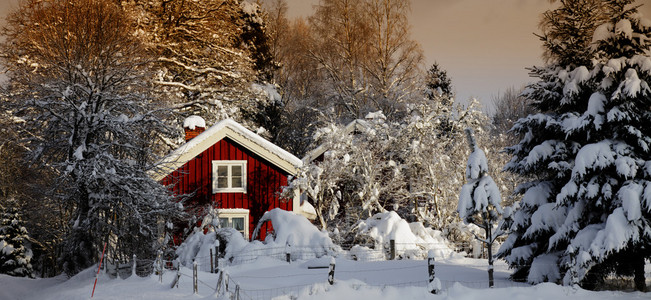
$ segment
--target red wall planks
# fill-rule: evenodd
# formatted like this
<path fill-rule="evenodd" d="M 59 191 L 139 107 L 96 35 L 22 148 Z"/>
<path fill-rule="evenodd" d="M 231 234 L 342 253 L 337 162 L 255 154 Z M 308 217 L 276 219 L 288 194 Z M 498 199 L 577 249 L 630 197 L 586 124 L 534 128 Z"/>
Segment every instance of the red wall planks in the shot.
<path fill-rule="evenodd" d="M 276 208 L 292 210 L 292 200 L 285 201 L 279 197 L 280 188 L 287 184 L 287 173 L 231 140 L 224 138 L 173 172 L 161 181 L 177 194 L 194 194 L 190 200 L 186 202 L 185 207 L 189 214 L 195 214 L 198 218 L 203 216 L 203 211 L 209 204 L 218 208 L 245 208 L 250 210 L 249 223 L 250 235 L 256 227 L 258 221 L 266 211 Z M 212 193 L 212 160 L 247 160 L 247 193 Z M 264 226 L 261 231 L 259 239 L 264 240 L 267 230 L 271 230 L 270 226 Z"/>

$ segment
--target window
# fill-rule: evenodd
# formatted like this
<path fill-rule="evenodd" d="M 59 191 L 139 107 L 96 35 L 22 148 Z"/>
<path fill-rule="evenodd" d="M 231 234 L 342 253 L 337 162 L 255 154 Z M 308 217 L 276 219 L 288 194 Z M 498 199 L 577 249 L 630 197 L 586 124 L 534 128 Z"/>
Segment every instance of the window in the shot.
<path fill-rule="evenodd" d="M 239 192 L 246 193 L 246 160 L 240 161 L 213 161 L 213 193 L 232 192 Z"/>
<path fill-rule="evenodd" d="M 242 234 L 244 238 L 248 240 L 249 236 L 249 209 L 218 209 L 218 215 L 219 219 L 221 228 L 233 228 Z"/>

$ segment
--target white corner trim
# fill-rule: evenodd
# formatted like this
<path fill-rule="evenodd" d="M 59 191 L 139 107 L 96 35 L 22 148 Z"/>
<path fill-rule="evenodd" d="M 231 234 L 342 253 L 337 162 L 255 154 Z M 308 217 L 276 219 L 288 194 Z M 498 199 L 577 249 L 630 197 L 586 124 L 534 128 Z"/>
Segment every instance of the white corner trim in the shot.
<path fill-rule="evenodd" d="M 300 208 L 301 202 L 301 194 L 299 190 L 294 190 L 294 196 L 292 200 L 292 210 L 294 213 L 298 213 L 302 211 L 301 206 Z"/>

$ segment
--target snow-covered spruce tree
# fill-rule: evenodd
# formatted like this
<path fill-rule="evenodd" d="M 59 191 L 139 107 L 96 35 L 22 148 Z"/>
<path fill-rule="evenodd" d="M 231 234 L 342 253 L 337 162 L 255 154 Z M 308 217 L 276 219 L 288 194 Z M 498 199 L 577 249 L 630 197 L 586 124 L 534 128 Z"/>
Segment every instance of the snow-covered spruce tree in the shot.
<path fill-rule="evenodd" d="M 41 168 L 51 168 L 54 175 L 49 191 L 68 208 L 69 226 L 65 235 L 60 260 L 66 273 L 72 275 L 94 263 L 103 243 L 111 236 L 116 240 L 112 254 L 118 258 L 135 254 L 141 257 L 153 256 L 156 246 L 158 221 L 175 215 L 176 209 L 166 188 L 151 179 L 148 173 L 153 168 L 152 141 L 154 134 L 168 135 L 169 130 L 161 121 L 159 105 L 148 94 L 150 73 L 148 68 L 149 60 L 141 44 L 131 33 L 133 28 L 127 14 L 111 0 L 32 0 L 22 2 L 19 8 L 8 17 L 8 25 L 4 31 L 5 41 L 0 45 L 3 53 L 2 63 L 8 70 L 8 99 L 15 116 L 24 120 L 20 129 L 30 151 L 30 159 Z"/>
<path fill-rule="evenodd" d="M 23 225 L 22 217 L 16 206 L 16 201 L 11 199 L 6 203 L 7 207 L 2 212 L 0 216 L 0 274 L 4 274 L 21 277 L 33 277 L 31 261 L 32 257 L 32 251 L 27 246 L 29 237 L 28 232 Z"/>
<path fill-rule="evenodd" d="M 426 90 L 425 95 L 427 99 L 434 100 L 442 100 L 444 105 L 450 106 L 454 100 L 453 97 L 452 84 L 451 80 L 448 76 L 446 71 L 439 66 L 437 62 L 436 62 L 427 70 L 425 80 Z"/>
<path fill-rule="evenodd" d="M 493 258 L 492 247 L 494 242 L 501 234 L 500 230 L 493 231 L 497 224 L 502 213 L 500 191 L 496 184 L 488 174 L 488 164 L 484 151 L 478 147 L 472 131 L 469 127 L 466 131 L 468 141 L 471 152 L 469 156 L 466 171 L 466 177 L 467 183 L 463 185 L 459 195 L 458 209 L 459 217 L 467 223 L 472 223 L 483 229 L 485 233 L 485 238 L 475 237 L 480 241 L 487 246 L 489 269 L 488 267 L 489 287 L 493 287 L 494 280 L 493 275 Z"/>
<path fill-rule="evenodd" d="M 651 89 L 649 85 L 651 78 L 651 22 L 641 18 L 634 8 L 627 8 L 633 1 L 603 1 L 607 22 L 597 27 L 593 35 L 589 53 L 593 55 L 591 65 L 565 65 L 554 61 L 545 67 L 533 69 L 535 75 L 540 78 L 539 82 L 530 85 L 525 93 L 543 113 L 532 115 L 516 123 L 513 129 L 524 136 L 520 143 L 507 149 L 514 157 L 506 167 L 510 171 L 537 178 L 520 187 L 524 195 L 520 208 L 513 217 L 512 233 L 498 253 L 516 270 L 514 276 L 534 283 L 546 281 L 580 284 L 588 288 L 597 288 L 608 273 L 634 275 L 636 288 L 644 290 L 644 259 L 651 257 L 651 176 L 651 126 Z"/>

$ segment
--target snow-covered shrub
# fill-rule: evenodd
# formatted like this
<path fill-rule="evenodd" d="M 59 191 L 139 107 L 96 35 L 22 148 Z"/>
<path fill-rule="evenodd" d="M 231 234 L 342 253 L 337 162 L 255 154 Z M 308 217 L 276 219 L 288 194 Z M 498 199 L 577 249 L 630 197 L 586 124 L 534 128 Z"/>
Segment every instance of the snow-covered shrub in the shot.
<path fill-rule="evenodd" d="M 300 259 L 306 259 L 331 255 L 335 256 L 341 251 L 339 246 L 334 244 L 327 233 L 319 230 L 303 216 L 298 215 L 291 212 L 277 208 L 270 211 L 266 212 L 260 220 L 253 234 L 254 238 L 258 235 L 261 225 L 268 221 L 271 222 L 275 233 L 267 236 L 264 242 L 255 240 L 247 244 L 240 248 L 234 246 L 231 248 L 227 247 L 225 258 L 234 263 L 243 263 L 254 260 L 261 256 L 271 257 L 284 260 L 286 251 L 290 251 L 293 260 Z M 290 247 L 286 247 L 289 243 Z"/>
<path fill-rule="evenodd" d="M 176 250 L 177 259 L 182 266 L 191 267 L 195 260 L 199 265 L 200 270 L 206 271 L 210 271 L 210 254 L 211 248 L 214 252 L 215 246 L 219 247 L 220 255 L 227 258 L 233 256 L 233 253 L 238 253 L 247 245 L 247 241 L 243 237 L 241 233 L 232 228 L 221 228 L 205 233 L 198 227 Z"/>
<path fill-rule="evenodd" d="M 379 249 L 383 249 L 388 254 L 390 244 L 390 240 L 395 240 L 396 253 L 397 257 L 408 258 L 426 258 L 429 250 L 434 250 L 438 257 L 448 257 L 453 255 L 454 251 L 448 247 L 448 243 L 440 231 L 425 227 L 420 223 L 409 223 L 400 217 L 396 212 L 390 211 L 391 212 L 378 213 L 371 217 L 358 223 L 354 231 L 357 236 L 367 236 L 373 239 L 375 251 L 367 247 L 357 246 L 352 248 L 350 254 L 359 257 L 374 255 L 369 253 L 365 254 L 362 251 L 375 252 Z"/>
<path fill-rule="evenodd" d="M 400 120 L 390 120 L 380 111 L 367 114 L 364 119 L 357 119 L 346 125 L 331 123 L 318 130 L 315 135 L 315 151 L 307 156 L 308 160 L 299 174 L 290 182 L 289 195 L 295 191 L 305 192 L 313 201 L 320 224 L 324 228 L 336 228 L 340 230 L 343 244 L 355 243 L 354 236 L 348 233 L 360 219 L 365 219 L 379 212 L 394 211 L 407 220 L 421 222 L 439 229 L 454 221 L 459 184 L 463 179 L 463 166 L 458 163 L 465 155 L 465 149 L 461 143 L 463 128 L 471 127 L 481 131 L 480 127 L 486 123 L 486 116 L 481 112 L 477 101 L 473 101 L 466 107 L 448 107 L 436 101 L 411 106 L 410 113 Z"/>

